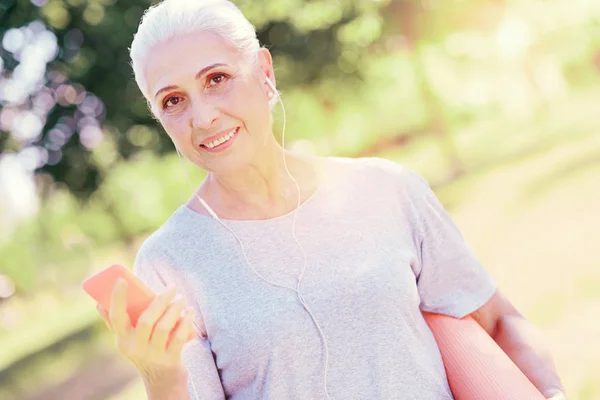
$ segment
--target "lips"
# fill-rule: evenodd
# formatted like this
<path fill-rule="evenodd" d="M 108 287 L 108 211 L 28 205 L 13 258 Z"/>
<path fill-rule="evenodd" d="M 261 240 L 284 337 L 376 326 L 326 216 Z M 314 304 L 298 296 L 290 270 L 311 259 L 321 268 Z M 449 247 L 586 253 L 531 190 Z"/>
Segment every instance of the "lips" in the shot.
<path fill-rule="evenodd" d="M 230 147 L 237 137 L 241 127 L 237 127 L 228 130 L 222 131 L 216 134 L 202 140 L 198 145 L 199 148 L 205 151 L 212 152 L 218 152 L 223 151 Z"/>
<path fill-rule="evenodd" d="M 237 132 L 238 128 L 237 127 L 228 130 L 222 131 L 214 135 L 203 140 L 200 144 L 200 146 L 211 147 L 215 147 L 223 143 L 228 140 Z"/>

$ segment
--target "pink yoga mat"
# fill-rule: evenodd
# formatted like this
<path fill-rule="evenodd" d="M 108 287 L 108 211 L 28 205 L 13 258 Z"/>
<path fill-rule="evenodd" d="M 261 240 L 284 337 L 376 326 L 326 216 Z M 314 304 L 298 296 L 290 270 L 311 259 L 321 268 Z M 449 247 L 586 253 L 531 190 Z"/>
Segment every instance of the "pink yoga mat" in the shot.
<path fill-rule="evenodd" d="M 450 387 L 456 400 L 546 400 L 543 396 L 480 325 L 470 316 L 460 319 L 442 315 L 429 313 L 422 313 L 431 329 L 439 346 L 444 363 Z"/>

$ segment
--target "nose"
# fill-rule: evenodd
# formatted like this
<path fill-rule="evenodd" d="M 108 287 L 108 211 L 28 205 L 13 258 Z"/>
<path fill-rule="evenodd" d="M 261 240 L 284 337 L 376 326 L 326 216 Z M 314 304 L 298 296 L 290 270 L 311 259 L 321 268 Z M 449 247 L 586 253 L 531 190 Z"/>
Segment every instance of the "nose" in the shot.
<path fill-rule="evenodd" d="M 218 109 L 215 105 L 208 101 L 201 99 L 196 99 L 193 104 L 191 121 L 192 129 L 199 129 L 208 130 L 214 127 L 215 123 L 219 117 L 220 113 Z"/>

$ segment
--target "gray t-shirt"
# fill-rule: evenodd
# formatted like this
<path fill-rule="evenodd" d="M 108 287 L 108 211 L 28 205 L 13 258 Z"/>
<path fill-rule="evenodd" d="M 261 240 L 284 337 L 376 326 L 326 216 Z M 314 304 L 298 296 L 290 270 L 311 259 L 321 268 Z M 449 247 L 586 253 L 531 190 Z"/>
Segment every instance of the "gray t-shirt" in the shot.
<path fill-rule="evenodd" d="M 439 400 L 452 399 L 438 347 L 420 310 L 462 317 L 482 306 L 494 294 L 496 282 L 479 263 L 453 222 L 424 179 L 405 167 L 388 160 L 377 158 L 330 158 L 331 167 L 320 187 L 298 210 L 296 234 L 309 260 L 300 291 L 326 337 L 329 350 L 327 388 L 332 399 L 405 400 Z M 156 291 L 162 291 L 165 283 L 173 283 L 203 317 L 209 340 L 196 339 L 185 346 L 183 356 L 201 400 L 238 399 L 301 400 L 324 400 L 325 349 L 317 328 L 294 291 L 269 285 L 254 274 L 243 258 L 240 245 L 232 234 L 215 220 L 182 206 L 141 247 L 134 266 L 135 273 Z M 249 260 L 257 271 L 267 279 L 292 288 L 303 266 L 302 254 L 291 233 L 293 217 L 291 213 L 274 219 L 247 221 L 224 221 L 242 240 Z"/>

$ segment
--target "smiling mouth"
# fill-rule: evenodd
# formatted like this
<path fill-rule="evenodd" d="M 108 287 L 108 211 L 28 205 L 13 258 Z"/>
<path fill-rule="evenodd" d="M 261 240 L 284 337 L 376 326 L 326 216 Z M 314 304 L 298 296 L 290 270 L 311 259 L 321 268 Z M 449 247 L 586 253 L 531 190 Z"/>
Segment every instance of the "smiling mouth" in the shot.
<path fill-rule="evenodd" d="M 200 147 L 205 147 L 211 149 L 215 148 L 222 145 L 226 143 L 234 137 L 238 130 L 238 128 L 235 128 L 227 132 L 220 137 L 216 139 L 210 141 L 206 143 L 200 145 Z"/>

